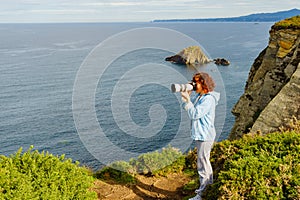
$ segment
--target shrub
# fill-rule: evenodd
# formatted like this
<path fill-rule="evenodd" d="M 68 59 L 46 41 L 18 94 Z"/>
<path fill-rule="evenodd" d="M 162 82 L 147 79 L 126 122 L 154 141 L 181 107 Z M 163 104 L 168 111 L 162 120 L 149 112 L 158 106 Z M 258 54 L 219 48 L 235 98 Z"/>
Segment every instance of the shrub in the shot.
<path fill-rule="evenodd" d="M 146 175 L 165 175 L 169 173 L 182 171 L 184 167 L 185 159 L 181 152 L 179 150 L 169 146 L 170 147 L 164 148 L 161 153 L 157 151 L 140 155 L 137 160 L 131 160 L 130 163 L 136 169 L 137 173 L 143 174 Z"/>
<path fill-rule="evenodd" d="M 216 179 L 214 183 L 210 186 L 206 192 L 207 199 L 300 199 L 300 132 L 290 131 L 289 132 L 273 133 L 264 136 L 258 135 L 245 135 L 241 140 L 229 141 L 224 141 L 217 144 L 213 148 L 211 161 L 215 170 Z"/>
<path fill-rule="evenodd" d="M 94 176 L 99 179 L 106 180 L 113 180 L 117 182 L 117 183 L 134 184 L 136 183 L 136 180 L 132 174 L 133 170 L 133 167 L 127 162 L 123 161 L 119 161 L 113 163 L 109 166 L 102 168 L 100 171 L 96 172 Z"/>
<path fill-rule="evenodd" d="M 102 179 L 107 179 L 111 178 L 120 183 L 135 183 L 134 175 L 139 174 L 150 176 L 164 176 L 170 173 L 180 172 L 184 169 L 185 165 L 185 157 L 179 150 L 170 146 L 165 148 L 160 152 L 157 151 L 143 154 L 136 159 L 132 158 L 129 162 L 121 161 L 115 162 L 108 166 L 102 169 L 95 173 L 95 177 Z"/>
<path fill-rule="evenodd" d="M 300 133 L 300 120 L 299 120 L 294 116 L 293 116 L 288 123 L 283 126 L 279 128 L 282 132 L 289 131 L 294 131 Z"/>
<path fill-rule="evenodd" d="M 69 199 L 97 199 L 96 193 L 89 190 L 93 183 L 93 177 L 89 174 L 90 172 L 86 168 L 80 167 L 78 162 L 72 163 L 71 159 L 65 159 L 64 155 L 58 157 L 48 153 L 39 153 L 37 150 L 32 152 L 33 146 L 28 151 L 22 154 L 22 147 L 14 154 L 8 157 L 2 155 L 0 158 L 0 199 Z"/>

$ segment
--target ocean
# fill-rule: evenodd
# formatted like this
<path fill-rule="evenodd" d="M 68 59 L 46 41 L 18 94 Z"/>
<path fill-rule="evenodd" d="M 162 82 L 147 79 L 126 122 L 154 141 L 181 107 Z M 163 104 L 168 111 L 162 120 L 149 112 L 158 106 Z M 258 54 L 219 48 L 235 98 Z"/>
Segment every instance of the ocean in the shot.
<path fill-rule="evenodd" d="M 180 105 L 180 94 L 170 92 L 169 85 L 173 83 L 186 83 L 196 71 L 205 71 L 211 74 L 217 83 L 216 91 L 221 93 L 221 97 L 216 114 L 217 142 L 226 139 L 235 120 L 231 110 L 243 92 L 250 68 L 256 57 L 268 45 L 269 31 L 273 23 L 152 23 L 81 23 L 59 24 L 0 24 L 0 153 L 7 156 L 14 153 L 21 147 L 25 150 L 31 146 L 40 151 L 47 151 L 56 155 L 64 154 L 68 157 L 94 169 L 114 161 L 122 159 L 126 160 L 144 153 L 159 150 L 169 145 L 177 147 L 183 151 L 187 150 L 193 146 L 189 134 L 189 123 Z M 195 68 L 176 65 L 166 62 L 164 58 L 178 52 L 186 45 L 198 43 L 210 58 L 226 58 L 232 63 L 228 66 L 217 66 L 212 63 Z"/>

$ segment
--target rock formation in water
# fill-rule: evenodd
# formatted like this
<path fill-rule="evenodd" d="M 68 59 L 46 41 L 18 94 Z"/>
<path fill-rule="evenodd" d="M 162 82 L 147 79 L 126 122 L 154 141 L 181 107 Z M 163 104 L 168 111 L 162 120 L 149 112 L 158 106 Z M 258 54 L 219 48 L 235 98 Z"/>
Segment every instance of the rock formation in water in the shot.
<path fill-rule="evenodd" d="M 192 64 L 205 64 L 212 61 L 205 55 L 205 54 L 201 49 L 199 46 L 191 46 L 184 49 L 175 55 L 173 56 L 168 57 L 164 60 L 169 61 L 178 64 L 188 65 Z"/>
<path fill-rule="evenodd" d="M 232 111 L 236 118 L 235 123 L 229 137 L 231 139 L 240 138 L 244 133 L 261 131 L 263 134 L 276 131 L 294 116 L 300 120 L 300 15 L 292 18 L 275 23 L 270 30 L 269 44 L 259 55 L 254 62 L 250 70 L 244 93 L 234 107 Z"/>
<path fill-rule="evenodd" d="M 217 65 L 227 66 L 230 65 L 230 62 L 224 58 L 215 58 L 217 59 L 213 59 L 214 63 Z"/>

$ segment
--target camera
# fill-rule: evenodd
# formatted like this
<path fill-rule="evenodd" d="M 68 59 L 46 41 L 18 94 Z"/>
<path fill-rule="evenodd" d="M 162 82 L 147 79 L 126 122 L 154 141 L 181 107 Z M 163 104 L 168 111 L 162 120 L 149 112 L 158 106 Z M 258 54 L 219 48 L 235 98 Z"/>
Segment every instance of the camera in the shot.
<path fill-rule="evenodd" d="M 176 92 L 185 92 L 195 90 L 195 85 L 197 85 L 193 82 L 189 82 L 191 83 L 183 84 L 171 84 L 171 90 L 173 93 Z"/>

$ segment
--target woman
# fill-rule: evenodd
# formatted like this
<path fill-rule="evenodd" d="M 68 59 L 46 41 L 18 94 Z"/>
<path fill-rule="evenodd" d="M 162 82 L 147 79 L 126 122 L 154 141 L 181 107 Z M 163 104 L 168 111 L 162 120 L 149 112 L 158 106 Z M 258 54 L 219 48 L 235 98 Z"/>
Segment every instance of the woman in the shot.
<path fill-rule="evenodd" d="M 197 168 L 199 176 L 200 186 L 196 191 L 197 195 L 189 200 L 201 200 L 201 195 L 207 185 L 213 183 L 213 172 L 212 167 L 210 161 L 210 153 L 216 134 L 214 123 L 215 119 L 215 108 L 219 99 L 220 95 L 219 93 L 213 91 L 215 87 L 215 84 L 212 78 L 206 73 L 201 72 L 194 75 L 192 81 L 194 86 L 194 90 L 196 94 L 191 99 L 190 96 L 191 92 L 181 92 L 183 102 L 183 108 L 187 111 L 188 115 L 192 122 L 191 135 L 192 139 L 196 141 L 195 142 L 197 149 Z"/>

